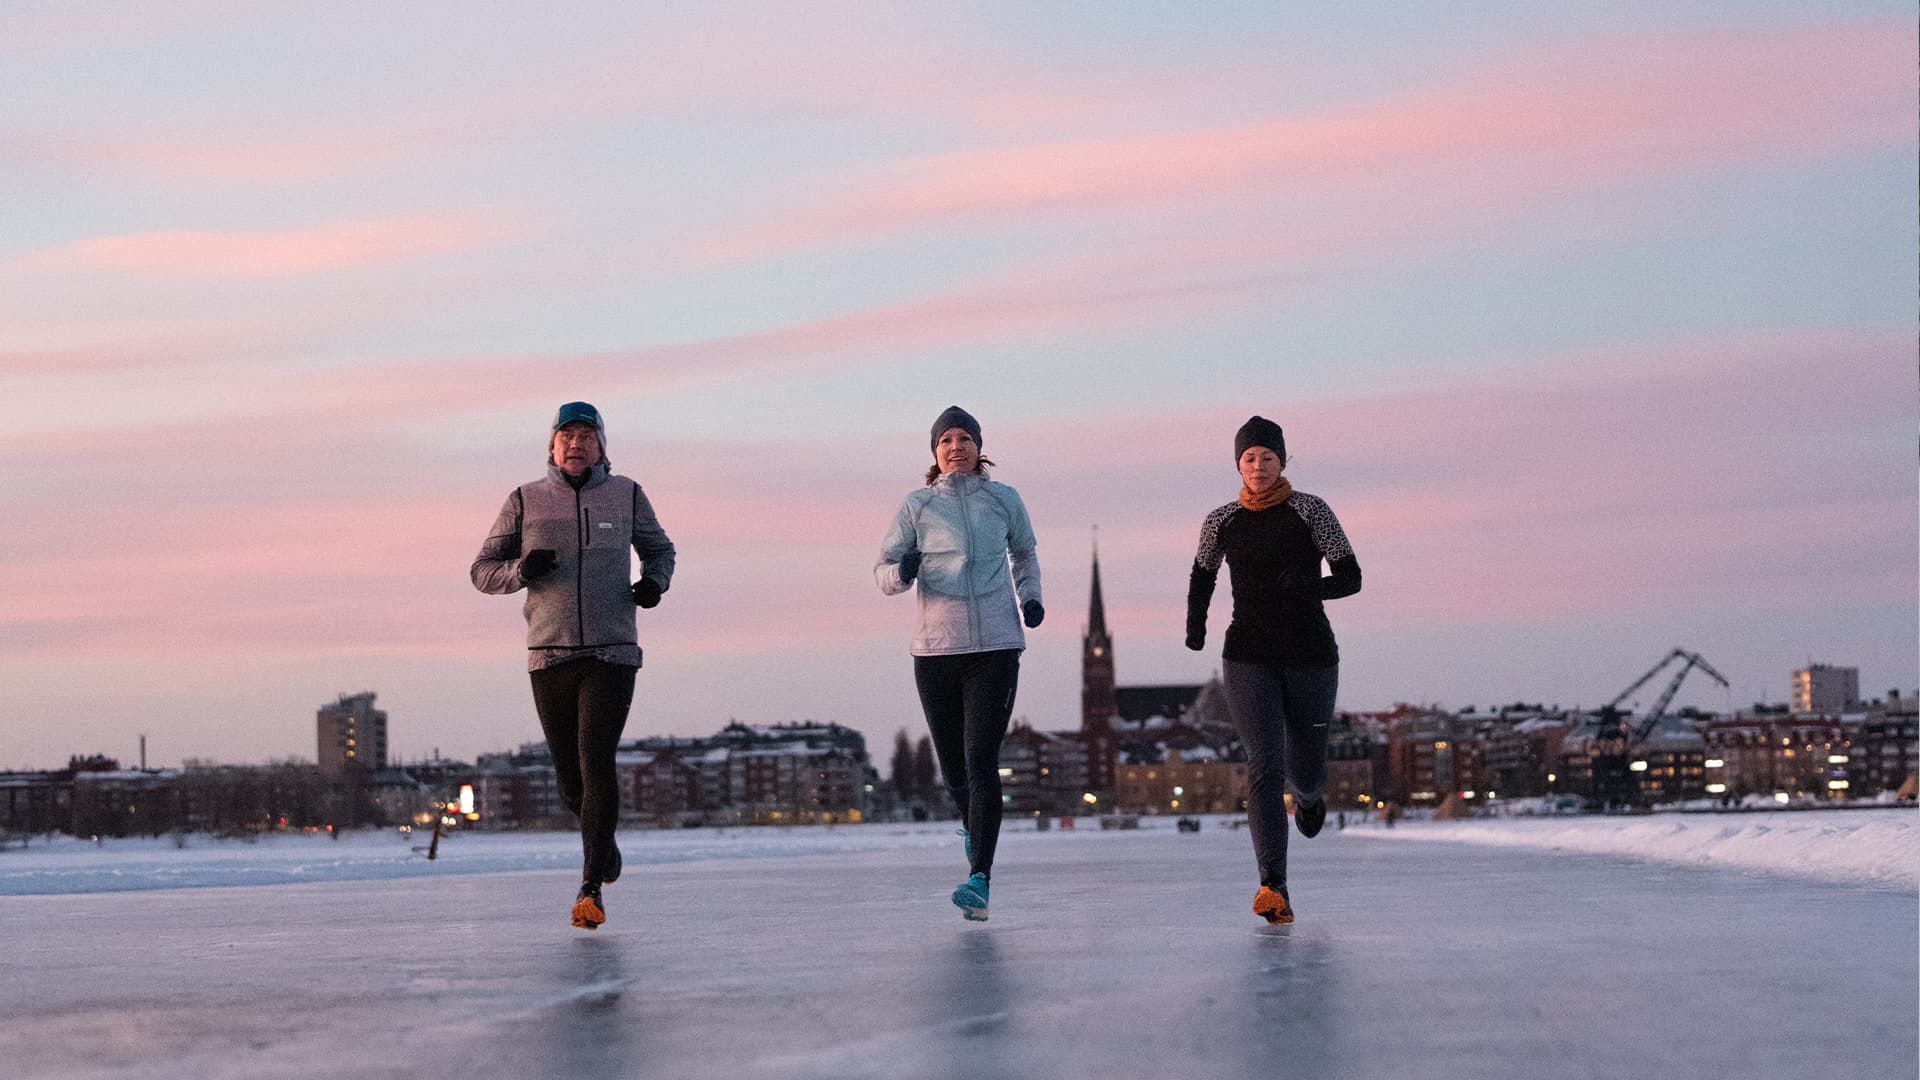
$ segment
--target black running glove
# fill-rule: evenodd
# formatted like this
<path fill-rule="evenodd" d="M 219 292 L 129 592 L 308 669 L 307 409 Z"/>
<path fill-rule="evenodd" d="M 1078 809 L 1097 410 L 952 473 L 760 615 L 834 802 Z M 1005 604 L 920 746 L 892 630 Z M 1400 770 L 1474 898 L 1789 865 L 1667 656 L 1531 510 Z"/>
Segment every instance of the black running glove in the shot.
<path fill-rule="evenodd" d="M 1321 576 L 1318 566 L 1309 567 L 1290 567 L 1281 571 L 1277 577 L 1277 584 L 1282 591 L 1292 595 L 1304 598 L 1320 599 L 1322 595 Z"/>
<path fill-rule="evenodd" d="M 898 565 L 902 586 L 910 585 L 917 575 L 921 561 L 921 553 L 916 549 L 910 549 L 901 558 Z"/>
<path fill-rule="evenodd" d="M 1044 608 L 1038 600 L 1028 600 L 1021 607 L 1026 628 L 1037 628 L 1041 623 L 1044 617 Z"/>
<path fill-rule="evenodd" d="M 524 582 L 530 583 L 553 571 L 557 564 L 556 552 L 552 549 L 534 549 L 524 555 L 521 561 L 520 570 Z"/>
<path fill-rule="evenodd" d="M 1196 628 L 1190 627 L 1186 633 L 1185 646 L 1191 651 L 1202 651 L 1205 646 L 1205 632 L 1203 628 Z"/>
<path fill-rule="evenodd" d="M 652 580 L 644 577 L 633 583 L 631 591 L 634 602 L 641 608 L 650 609 L 658 605 L 662 596 L 662 590 L 659 585 Z"/>

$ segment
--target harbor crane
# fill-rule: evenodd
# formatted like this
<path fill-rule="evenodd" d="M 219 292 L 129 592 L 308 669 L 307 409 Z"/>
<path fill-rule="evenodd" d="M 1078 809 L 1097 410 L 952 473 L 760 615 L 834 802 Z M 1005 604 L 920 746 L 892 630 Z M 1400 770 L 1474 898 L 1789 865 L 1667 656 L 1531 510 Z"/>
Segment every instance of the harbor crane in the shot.
<path fill-rule="evenodd" d="M 1730 686 L 1729 681 L 1698 653 L 1677 647 L 1601 709 L 1593 763 L 1595 796 L 1604 805 L 1641 805 L 1645 793 L 1632 770 L 1632 757 L 1657 727 L 1687 675 L 1697 668 L 1724 687 Z M 1684 661 L 1652 707 L 1638 723 L 1629 724 L 1629 715 L 1620 708 L 1632 695 L 1676 661 Z"/>

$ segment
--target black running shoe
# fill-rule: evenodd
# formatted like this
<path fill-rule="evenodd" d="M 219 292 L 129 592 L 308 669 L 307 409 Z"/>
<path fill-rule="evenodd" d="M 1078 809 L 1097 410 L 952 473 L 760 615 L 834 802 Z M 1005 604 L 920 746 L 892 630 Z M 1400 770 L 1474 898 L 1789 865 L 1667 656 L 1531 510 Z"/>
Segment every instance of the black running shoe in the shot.
<path fill-rule="evenodd" d="M 1310 802 L 1301 802 L 1296 805 L 1295 816 L 1296 826 L 1303 837 L 1310 838 L 1317 836 L 1324 826 L 1326 815 L 1326 805 L 1323 797 Z"/>

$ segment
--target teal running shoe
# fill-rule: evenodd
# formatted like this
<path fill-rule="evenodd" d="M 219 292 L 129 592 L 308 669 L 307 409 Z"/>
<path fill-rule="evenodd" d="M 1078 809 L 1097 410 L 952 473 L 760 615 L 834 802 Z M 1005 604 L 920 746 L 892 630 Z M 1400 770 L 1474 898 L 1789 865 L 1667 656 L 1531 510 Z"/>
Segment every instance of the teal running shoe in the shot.
<path fill-rule="evenodd" d="M 987 874 L 975 872 L 952 892 L 951 899 L 954 905 L 961 909 L 962 916 L 968 921 L 988 921 L 988 901 L 989 887 Z"/>

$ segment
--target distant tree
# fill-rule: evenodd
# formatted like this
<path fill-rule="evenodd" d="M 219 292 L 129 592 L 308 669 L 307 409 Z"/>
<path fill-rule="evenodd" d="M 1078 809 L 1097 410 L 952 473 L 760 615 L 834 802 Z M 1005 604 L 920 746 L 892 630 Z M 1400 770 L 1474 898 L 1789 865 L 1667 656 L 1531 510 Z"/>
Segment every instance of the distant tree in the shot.
<path fill-rule="evenodd" d="M 897 796 L 903 801 L 909 801 L 918 795 L 914 766 L 914 754 L 906 729 L 898 729 L 890 765 L 890 775 Z"/>
<path fill-rule="evenodd" d="M 937 789 L 938 777 L 930 737 L 923 735 L 916 744 L 914 754 L 913 773 L 916 792 L 921 798 L 931 799 Z"/>

